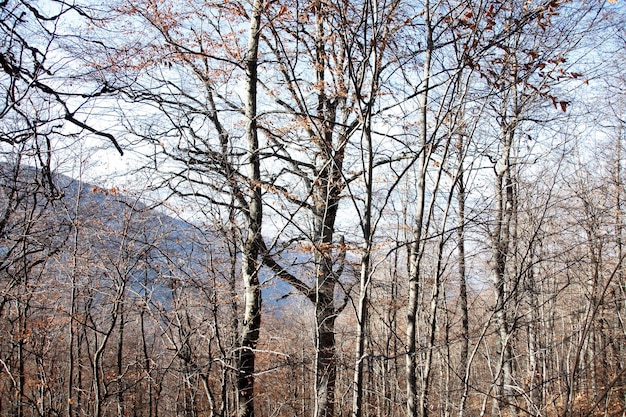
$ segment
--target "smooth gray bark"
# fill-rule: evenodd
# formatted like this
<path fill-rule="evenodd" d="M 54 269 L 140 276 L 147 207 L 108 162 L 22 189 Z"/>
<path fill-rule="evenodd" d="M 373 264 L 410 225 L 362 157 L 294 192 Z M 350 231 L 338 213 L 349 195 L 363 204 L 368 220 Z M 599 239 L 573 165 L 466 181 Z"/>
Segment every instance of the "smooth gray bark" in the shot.
<path fill-rule="evenodd" d="M 247 121 L 246 133 L 247 143 L 248 206 L 247 219 L 247 232 L 242 250 L 242 272 L 244 291 L 244 314 L 241 322 L 237 380 L 238 402 L 237 417 L 254 417 L 255 350 L 259 337 L 261 322 L 261 291 L 258 274 L 260 266 L 259 257 L 262 219 L 263 215 L 260 182 L 261 177 L 260 170 L 259 145 L 257 123 L 257 59 L 259 44 L 261 16 L 264 4 L 263 0 L 255 0 L 252 6 L 249 35 L 245 66 L 247 80 L 246 81 L 245 114 Z"/>
<path fill-rule="evenodd" d="M 427 406 L 419 403 L 417 380 L 418 353 L 417 348 L 417 320 L 419 293 L 421 289 L 420 275 L 421 262 L 423 251 L 422 244 L 424 219 L 425 215 L 426 173 L 428 161 L 428 152 L 427 143 L 428 139 L 427 116 L 428 97 L 430 82 L 430 72 L 432 53 L 434 48 L 430 15 L 430 2 L 426 0 L 424 7 L 426 34 L 426 46 L 423 75 L 424 84 L 422 93 L 420 97 L 420 128 L 419 143 L 420 149 L 417 162 L 418 168 L 416 190 L 417 199 L 416 204 L 415 221 L 412 240 L 409 251 L 408 301 L 407 314 L 406 347 L 407 345 L 406 365 L 407 417 L 419 417 Z"/>

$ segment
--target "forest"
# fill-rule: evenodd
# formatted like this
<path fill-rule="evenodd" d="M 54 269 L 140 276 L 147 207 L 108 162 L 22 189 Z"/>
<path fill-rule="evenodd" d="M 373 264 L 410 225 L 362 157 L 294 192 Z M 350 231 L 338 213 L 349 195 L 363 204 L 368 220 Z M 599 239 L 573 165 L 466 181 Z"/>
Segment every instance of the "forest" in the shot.
<path fill-rule="evenodd" d="M 0 416 L 285 417 L 605 417 L 626 415 L 626 184 L 626 5 L 616 0 L 0 0 Z"/>

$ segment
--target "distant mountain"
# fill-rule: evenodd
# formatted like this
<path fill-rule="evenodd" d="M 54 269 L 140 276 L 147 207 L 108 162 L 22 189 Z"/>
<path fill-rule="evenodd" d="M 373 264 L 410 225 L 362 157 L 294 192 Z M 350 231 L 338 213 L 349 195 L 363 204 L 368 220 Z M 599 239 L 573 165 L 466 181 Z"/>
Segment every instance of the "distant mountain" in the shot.
<path fill-rule="evenodd" d="M 100 277 L 122 280 L 127 278 L 130 291 L 137 297 L 144 297 L 164 308 L 171 305 L 173 297 L 184 289 L 191 294 L 214 294 L 214 286 L 227 287 L 231 277 L 232 261 L 225 236 L 216 229 L 208 229 L 169 215 L 161 208 L 147 204 L 143 197 L 118 188 L 105 188 L 98 185 L 81 181 L 61 174 L 49 173 L 27 166 L 0 164 L 0 216 L 4 214 L 5 222 L 0 218 L 0 232 L 5 228 L 6 238 L 0 245 L 1 251 L 17 244 L 21 236 L 30 236 L 41 245 L 37 260 L 43 262 L 45 256 L 53 256 L 64 264 L 70 263 L 73 256 L 79 256 L 86 280 L 92 281 Z M 278 311 L 289 306 L 291 299 L 287 296 L 292 290 L 290 286 L 272 277 L 271 271 L 262 271 L 264 304 L 271 310 Z M 34 216 L 31 220 L 36 225 L 25 231 L 16 226 L 24 223 L 26 214 Z M 235 261 L 235 284 L 239 285 L 239 256 Z M 74 253 L 74 240 L 80 245 L 78 253 Z M 4 263 L 9 264 L 16 260 L 7 258 Z"/>

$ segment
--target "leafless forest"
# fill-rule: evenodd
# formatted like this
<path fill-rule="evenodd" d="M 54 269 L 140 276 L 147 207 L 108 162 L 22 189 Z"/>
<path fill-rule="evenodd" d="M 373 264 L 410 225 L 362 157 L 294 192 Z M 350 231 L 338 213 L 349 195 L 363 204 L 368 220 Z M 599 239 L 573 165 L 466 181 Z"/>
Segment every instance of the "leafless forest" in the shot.
<path fill-rule="evenodd" d="M 581 417 L 626 415 L 626 187 L 626 5 L 620 0 L 155 0 L 0 0 L 0 416 L 423 417 Z"/>

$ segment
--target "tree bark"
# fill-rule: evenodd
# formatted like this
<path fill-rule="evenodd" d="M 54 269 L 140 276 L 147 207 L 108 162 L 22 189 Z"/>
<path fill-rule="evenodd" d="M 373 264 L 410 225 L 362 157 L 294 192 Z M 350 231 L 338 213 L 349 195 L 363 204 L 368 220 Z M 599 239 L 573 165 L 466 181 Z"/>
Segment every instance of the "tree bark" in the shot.
<path fill-rule="evenodd" d="M 427 153 L 429 153 L 427 146 L 428 141 L 427 112 L 427 106 L 429 97 L 431 57 L 434 46 L 433 42 L 430 15 L 430 2 L 426 0 L 424 7 L 426 32 L 426 48 L 423 75 L 424 83 L 423 92 L 420 98 L 420 150 L 418 158 L 418 168 L 416 190 L 417 199 L 416 204 L 415 221 L 413 236 L 409 251 L 408 302 L 406 340 L 407 352 L 406 361 L 407 417 L 426 417 L 421 414 L 428 408 L 426 404 L 418 404 L 417 369 L 418 362 L 417 341 L 417 318 L 420 287 L 420 273 L 422 254 L 423 225 L 425 213 L 426 175 L 428 160 Z"/>
<path fill-rule="evenodd" d="M 459 292 L 459 305 L 461 312 L 461 347 L 459 367 L 459 377 L 462 383 L 462 393 L 459 405 L 459 417 L 463 417 L 466 403 L 469 391 L 468 365 L 469 355 L 469 316 L 467 286 L 466 260 L 465 249 L 465 202 L 466 196 L 465 192 L 464 171 L 461 160 L 460 172 L 457 184 L 458 191 L 457 195 L 458 203 L 458 226 L 457 230 L 458 240 L 457 246 L 458 258 Z M 460 135 L 458 148 L 463 149 L 463 139 Z"/>
<path fill-rule="evenodd" d="M 495 393 L 494 397 L 493 410 L 494 415 L 499 412 L 507 405 L 512 379 L 512 356 L 510 340 L 511 332 L 507 310 L 510 297 L 507 269 L 507 264 L 510 252 L 512 219 L 514 201 L 510 159 L 515 131 L 515 125 L 503 124 L 502 129 L 502 154 L 495 167 L 496 175 L 494 194 L 496 199 L 495 228 L 492 237 L 493 271 L 493 280 L 495 300 L 494 311 L 494 319 L 496 334 L 496 353 L 498 360 L 494 385 Z M 502 112 L 506 116 L 506 109 Z"/>
<path fill-rule="evenodd" d="M 263 10 L 263 0 L 255 0 L 252 6 L 245 68 L 246 72 L 246 91 L 245 114 L 247 121 L 246 133 L 247 141 L 248 198 L 247 227 L 247 233 L 242 251 L 242 272 L 244 288 L 244 314 L 241 326 L 237 380 L 238 404 L 237 413 L 238 417 L 254 417 L 255 350 L 259 337 L 261 322 L 261 291 L 258 273 L 260 266 L 258 260 L 260 247 L 262 218 L 262 199 L 260 185 L 260 170 L 259 147 L 257 123 L 257 59 L 259 43 L 261 15 Z"/>

